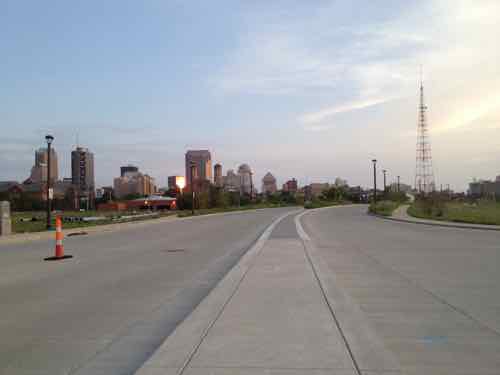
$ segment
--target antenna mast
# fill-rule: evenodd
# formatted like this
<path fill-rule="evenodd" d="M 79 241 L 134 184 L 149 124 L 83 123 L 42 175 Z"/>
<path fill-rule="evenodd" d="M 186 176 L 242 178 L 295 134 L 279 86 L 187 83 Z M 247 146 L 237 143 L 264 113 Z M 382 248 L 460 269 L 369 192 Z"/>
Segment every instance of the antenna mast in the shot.
<path fill-rule="evenodd" d="M 426 117 L 427 106 L 425 105 L 424 98 L 424 91 L 422 73 L 422 68 L 421 66 L 420 76 L 420 99 L 417 132 L 416 157 L 415 189 L 421 194 L 427 194 L 435 190 L 435 183 L 432 162 L 431 149 L 429 135 L 429 130 Z"/>

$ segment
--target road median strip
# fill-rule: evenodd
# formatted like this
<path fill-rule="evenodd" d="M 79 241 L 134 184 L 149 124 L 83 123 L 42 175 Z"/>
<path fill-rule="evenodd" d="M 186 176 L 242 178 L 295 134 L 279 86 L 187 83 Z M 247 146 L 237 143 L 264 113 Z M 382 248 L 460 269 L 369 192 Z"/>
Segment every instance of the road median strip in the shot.
<path fill-rule="evenodd" d="M 266 229 L 256 242 L 197 307 L 175 330 L 156 351 L 152 356 L 135 374 L 142 375 L 156 374 L 160 371 L 173 374 L 182 374 L 186 368 L 211 328 L 220 316 L 250 269 L 276 225 L 286 217 L 299 211 L 292 211 L 282 215 L 270 225 Z"/>

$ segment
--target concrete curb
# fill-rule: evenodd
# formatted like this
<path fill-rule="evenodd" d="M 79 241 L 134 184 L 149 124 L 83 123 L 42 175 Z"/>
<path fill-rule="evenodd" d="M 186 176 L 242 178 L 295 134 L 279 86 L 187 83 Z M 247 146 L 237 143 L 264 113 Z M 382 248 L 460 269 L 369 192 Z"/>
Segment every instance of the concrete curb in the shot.
<path fill-rule="evenodd" d="M 385 216 L 372 213 L 368 213 L 369 215 L 386 220 L 407 223 L 424 225 L 433 226 L 454 228 L 465 229 L 483 230 L 496 231 L 500 231 L 500 226 L 493 225 L 475 224 L 460 223 L 432 220 L 423 219 L 415 218 L 408 216 L 408 218 L 403 218 L 392 216 Z"/>
<path fill-rule="evenodd" d="M 199 305 L 195 309 L 174 331 L 135 374 L 142 375 L 165 374 L 182 374 L 197 351 L 206 336 L 238 289 L 245 276 L 252 266 L 256 258 L 260 253 L 270 235 L 278 223 L 288 216 L 296 214 L 301 210 L 295 210 L 282 215 L 269 225 L 254 244 Z"/>
<path fill-rule="evenodd" d="M 318 250 L 309 236 L 305 231 L 301 223 L 301 217 L 312 211 L 307 211 L 295 216 L 296 227 L 314 271 L 318 279 L 327 304 L 334 318 L 338 328 L 343 338 L 357 372 L 361 374 L 374 369 L 399 373 L 403 369 L 393 353 L 387 349 L 371 326 L 358 304 L 347 294 L 339 288 L 335 275 L 329 268 L 327 264 L 320 255 Z"/>
<path fill-rule="evenodd" d="M 485 230 L 490 231 L 500 231 L 500 226 L 488 227 L 490 226 L 474 226 L 465 224 L 461 225 L 450 223 L 451 224 L 445 223 L 441 223 L 438 221 L 426 222 L 416 221 L 409 219 L 405 219 L 399 218 L 389 217 L 378 215 L 373 215 L 373 216 L 387 220 L 392 221 L 407 223 L 441 227 L 455 228 L 464 229 Z"/>

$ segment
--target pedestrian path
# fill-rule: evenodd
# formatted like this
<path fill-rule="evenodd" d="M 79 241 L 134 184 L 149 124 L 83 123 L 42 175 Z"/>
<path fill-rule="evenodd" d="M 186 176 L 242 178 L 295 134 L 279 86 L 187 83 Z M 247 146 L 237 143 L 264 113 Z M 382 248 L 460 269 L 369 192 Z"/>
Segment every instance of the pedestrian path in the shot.
<path fill-rule="evenodd" d="M 210 295 L 193 314 L 195 318 L 185 321 L 139 372 L 140 375 L 172 374 L 201 375 L 257 374 L 296 375 L 318 375 L 329 374 L 352 375 L 358 374 L 351 357 L 324 297 L 303 243 L 295 229 L 292 215 L 276 227 L 248 268 L 238 285 L 214 320 L 203 333 L 198 343 L 183 362 L 181 358 L 187 355 L 179 349 L 190 347 L 179 343 L 186 341 L 203 319 L 203 303 L 210 305 Z M 214 290 L 215 295 L 221 291 Z"/>

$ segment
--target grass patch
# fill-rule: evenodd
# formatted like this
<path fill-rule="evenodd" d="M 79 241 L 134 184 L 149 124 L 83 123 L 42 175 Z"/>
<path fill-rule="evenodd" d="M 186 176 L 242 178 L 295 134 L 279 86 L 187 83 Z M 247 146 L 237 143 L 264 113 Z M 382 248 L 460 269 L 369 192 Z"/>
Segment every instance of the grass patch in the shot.
<path fill-rule="evenodd" d="M 283 204 L 261 203 L 253 204 L 241 206 L 220 207 L 203 209 L 195 209 L 194 216 L 206 215 L 208 214 L 229 212 L 250 210 L 266 208 L 272 208 L 285 207 L 296 206 L 291 204 Z M 191 210 L 182 210 L 177 213 L 177 217 L 188 217 L 193 215 Z"/>
<path fill-rule="evenodd" d="M 335 206 L 343 204 L 345 202 L 339 201 L 332 201 L 316 199 L 312 201 L 306 201 L 304 204 L 304 208 L 307 209 L 312 209 L 326 207 Z"/>
<path fill-rule="evenodd" d="M 436 202 L 416 201 L 408 208 L 408 214 L 415 217 L 429 219 L 456 222 L 476 224 L 496 225 L 500 225 L 500 203 L 482 200 L 475 203 L 455 202 Z"/>
<path fill-rule="evenodd" d="M 140 216 L 141 212 L 137 213 L 129 212 L 110 212 L 88 211 L 83 212 L 77 211 L 69 211 L 56 214 L 64 219 L 70 217 L 74 218 L 85 217 L 102 217 L 102 220 L 94 221 L 81 221 L 67 222 L 63 221 L 63 229 L 82 228 L 116 223 L 147 220 L 172 215 L 175 213 L 171 212 L 159 212 L 151 216 Z M 14 212 L 12 215 L 12 231 L 15 233 L 40 232 L 46 230 L 46 212 L 35 211 L 33 212 Z M 55 213 L 52 216 L 52 225 L 55 229 Z"/>
<path fill-rule="evenodd" d="M 369 206 L 369 212 L 385 216 L 391 216 L 395 210 L 399 207 L 400 203 L 401 202 L 395 201 L 389 201 L 386 200 L 382 201 L 378 201 L 376 204 L 372 203 Z"/>

